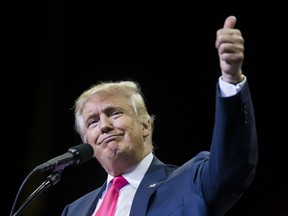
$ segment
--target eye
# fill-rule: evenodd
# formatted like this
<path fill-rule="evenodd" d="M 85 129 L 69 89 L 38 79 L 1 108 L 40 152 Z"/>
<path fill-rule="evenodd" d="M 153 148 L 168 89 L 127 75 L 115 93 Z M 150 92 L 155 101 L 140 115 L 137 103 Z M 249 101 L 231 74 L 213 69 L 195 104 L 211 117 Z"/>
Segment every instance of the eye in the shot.
<path fill-rule="evenodd" d="M 121 114 L 121 112 L 119 111 L 113 111 L 112 114 L 113 116 Z"/>
<path fill-rule="evenodd" d="M 114 111 L 110 113 L 110 116 L 114 117 L 112 118 L 117 118 L 121 116 L 122 114 L 123 113 L 118 110 L 114 110 Z"/>
<path fill-rule="evenodd" d="M 90 119 L 88 122 L 87 126 L 89 127 L 87 128 L 92 128 L 97 126 L 99 121 L 98 119 Z"/>

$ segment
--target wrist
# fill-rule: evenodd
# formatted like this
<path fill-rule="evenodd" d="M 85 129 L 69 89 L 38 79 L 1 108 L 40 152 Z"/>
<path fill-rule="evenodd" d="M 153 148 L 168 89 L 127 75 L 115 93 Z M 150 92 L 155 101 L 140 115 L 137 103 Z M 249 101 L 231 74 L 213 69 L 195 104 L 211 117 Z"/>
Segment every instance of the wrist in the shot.
<path fill-rule="evenodd" d="M 223 81 L 228 83 L 236 85 L 237 84 L 243 81 L 244 79 L 244 75 L 241 73 L 240 73 L 236 75 L 223 74 L 221 78 Z"/>

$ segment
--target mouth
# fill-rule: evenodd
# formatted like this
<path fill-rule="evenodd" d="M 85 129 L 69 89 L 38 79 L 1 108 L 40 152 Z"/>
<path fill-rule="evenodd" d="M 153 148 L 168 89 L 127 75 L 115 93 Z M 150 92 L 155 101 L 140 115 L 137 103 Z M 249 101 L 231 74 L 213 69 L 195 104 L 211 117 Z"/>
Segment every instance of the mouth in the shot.
<path fill-rule="evenodd" d="M 106 137 L 96 144 L 100 145 L 104 143 L 109 143 L 107 142 L 115 141 L 118 136 L 119 135 L 113 135 Z"/>

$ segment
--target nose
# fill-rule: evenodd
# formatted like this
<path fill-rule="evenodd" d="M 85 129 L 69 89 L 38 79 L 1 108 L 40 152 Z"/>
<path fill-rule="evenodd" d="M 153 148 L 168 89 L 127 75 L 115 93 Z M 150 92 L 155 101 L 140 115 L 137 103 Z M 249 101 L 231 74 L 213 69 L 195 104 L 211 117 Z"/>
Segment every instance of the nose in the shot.
<path fill-rule="evenodd" d="M 103 132 L 107 132 L 113 129 L 113 125 L 110 118 L 108 116 L 104 115 L 100 117 L 100 119 L 99 126 L 101 131 Z"/>

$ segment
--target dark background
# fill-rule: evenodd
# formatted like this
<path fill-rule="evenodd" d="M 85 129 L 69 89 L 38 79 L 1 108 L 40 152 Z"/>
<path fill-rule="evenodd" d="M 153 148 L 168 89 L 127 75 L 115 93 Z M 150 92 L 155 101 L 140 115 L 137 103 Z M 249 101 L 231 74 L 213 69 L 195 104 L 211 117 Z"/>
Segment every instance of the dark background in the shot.
<path fill-rule="evenodd" d="M 167 3 L 160 5 L 151 4 L 135 5 L 102 5 L 90 2 L 68 1 L 11 2 L 4 10 L 5 14 L 2 29 L 2 42 L 4 46 L 2 61 L 2 138 L 2 172 L 1 215 L 9 215 L 13 202 L 21 184 L 34 167 L 67 151 L 69 147 L 80 144 L 80 140 L 74 131 L 73 102 L 81 93 L 99 80 L 133 79 L 139 82 L 146 97 L 149 111 L 156 115 L 154 141 L 157 146 L 156 155 L 164 162 L 181 165 L 200 151 L 209 149 L 214 117 L 215 84 L 220 74 L 217 51 L 214 46 L 217 29 L 221 28 L 227 16 L 233 14 L 238 18 L 237 27 L 241 30 L 245 40 L 245 58 L 243 69 L 248 78 L 254 103 L 259 141 L 259 164 L 256 179 L 248 190 L 229 212 L 227 216 L 253 215 L 288 216 L 287 159 L 287 80 L 287 25 L 284 7 L 275 2 L 263 9 L 253 9 L 248 5 L 221 7 L 198 5 Z M 39 215 L 43 216 L 60 215 L 64 206 L 89 191 L 101 185 L 107 176 L 95 159 L 86 163 L 66 168 L 57 184 L 40 194 L 25 210 L 23 215 Z M 19 205 L 45 180 L 49 173 L 41 173 L 30 177 L 20 197 Z"/>

